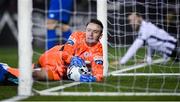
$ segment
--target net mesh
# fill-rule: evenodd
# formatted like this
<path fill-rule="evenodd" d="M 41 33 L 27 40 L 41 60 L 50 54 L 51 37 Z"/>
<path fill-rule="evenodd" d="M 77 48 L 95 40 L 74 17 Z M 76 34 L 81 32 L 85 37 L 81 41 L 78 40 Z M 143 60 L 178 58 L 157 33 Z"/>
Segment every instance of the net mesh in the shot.
<path fill-rule="evenodd" d="M 118 64 L 119 59 L 125 54 L 128 48 L 133 42 L 136 38 L 137 34 L 131 30 L 129 23 L 128 25 L 127 17 L 128 13 L 134 11 L 140 11 L 140 13 L 144 19 L 149 21 L 168 32 L 171 35 L 178 39 L 179 43 L 179 14 L 180 4 L 179 0 L 140 0 L 107 0 L 108 7 L 108 21 L 108 56 L 109 68 L 108 70 L 109 76 L 105 77 L 103 82 L 89 83 L 84 83 L 74 82 L 66 80 L 54 81 L 48 81 L 44 82 L 40 81 L 34 81 L 33 91 L 43 94 L 54 95 L 87 95 L 91 93 L 95 93 L 92 95 L 97 95 L 96 92 L 102 93 L 102 95 L 118 95 L 122 94 L 127 95 L 178 95 L 180 92 L 180 81 L 179 77 L 180 73 L 180 62 L 176 62 L 170 59 L 167 64 L 162 64 L 161 56 L 156 52 L 153 59 L 154 60 L 153 64 L 149 67 L 144 60 L 146 56 L 146 46 L 144 46 L 137 52 L 135 56 L 129 60 L 127 64 L 123 65 Z M 34 40 L 33 44 L 34 48 L 34 61 L 37 61 L 39 56 L 44 52 L 44 48 L 46 40 L 45 37 L 46 30 L 46 26 L 48 6 L 49 2 L 45 0 L 44 8 L 40 8 L 36 7 L 33 8 L 33 32 Z M 97 14 L 96 9 L 96 0 L 74 0 L 74 8 L 70 22 L 70 26 L 73 31 L 80 30 L 84 31 L 86 23 L 92 18 L 96 18 Z M 60 34 L 62 32 L 57 30 Z M 60 37 L 60 41 L 63 39 Z M 84 92 L 84 94 L 81 93 Z"/>

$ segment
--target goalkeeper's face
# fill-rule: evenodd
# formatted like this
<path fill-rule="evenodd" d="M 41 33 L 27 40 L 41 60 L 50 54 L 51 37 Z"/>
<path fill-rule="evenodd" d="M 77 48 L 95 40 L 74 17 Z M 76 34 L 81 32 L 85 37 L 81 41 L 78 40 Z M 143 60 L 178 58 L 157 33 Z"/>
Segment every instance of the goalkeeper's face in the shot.
<path fill-rule="evenodd" d="M 102 35 L 102 29 L 100 25 L 93 23 L 89 23 L 86 28 L 86 42 L 89 44 L 94 44 L 98 42 Z"/>

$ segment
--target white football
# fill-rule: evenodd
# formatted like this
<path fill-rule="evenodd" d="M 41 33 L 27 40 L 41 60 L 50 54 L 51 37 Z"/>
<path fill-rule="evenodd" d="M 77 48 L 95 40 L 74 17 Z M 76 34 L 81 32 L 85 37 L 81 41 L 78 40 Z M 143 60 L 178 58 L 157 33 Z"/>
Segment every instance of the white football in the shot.
<path fill-rule="evenodd" d="M 80 79 L 80 75 L 83 74 L 90 74 L 90 73 L 87 67 L 80 67 L 70 66 L 69 68 L 68 66 L 67 73 L 68 79 L 74 80 L 75 81 L 79 81 Z"/>

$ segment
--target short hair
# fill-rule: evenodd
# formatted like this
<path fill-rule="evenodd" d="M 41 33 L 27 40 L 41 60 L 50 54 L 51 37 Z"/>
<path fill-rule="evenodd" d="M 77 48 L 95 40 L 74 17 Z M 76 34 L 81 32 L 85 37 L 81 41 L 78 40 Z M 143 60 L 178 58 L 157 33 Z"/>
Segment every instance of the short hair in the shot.
<path fill-rule="evenodd" d="M 146 7 L 144 5 L 136 4 L 136 5 L 125 7 L 124 8 L 124 9 L 126 13 L 125 12 L 126 16 L 127 17 L 133 13 L 134 13 L 139 17 L 145 18 L 146 11 Z M 122 12 L 124 12 L 123 10 Z"/>
<path fill-rule="evenodd" d="M 130 14 L 135 14 L 136 16 L 141 17 L 143 18 L 142 14 L 138 12 L 132 12 L 128 13 L 128 16 L 132 15 Z"/>
<path fill-rule="evenodd" d="M 103 29 L 103 25 L 101 21 L 97 19 L 91 19 L 86 25 L 86 27 L 89 23 L 93 23 L 98 25 L 102 28 L 101 32 L 102 34 Z"/>

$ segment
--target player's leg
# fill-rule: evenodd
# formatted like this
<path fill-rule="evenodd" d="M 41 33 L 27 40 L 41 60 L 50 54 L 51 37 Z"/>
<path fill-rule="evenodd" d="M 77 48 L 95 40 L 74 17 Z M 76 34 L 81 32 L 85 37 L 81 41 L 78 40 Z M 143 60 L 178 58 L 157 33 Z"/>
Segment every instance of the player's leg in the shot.
<path fill-rule="evenodd" d="M 60 27 L 59 25 L 59 28 L 62 32 L 62 39 L 63 37 L 62 42 L 64 45 L 67 41 L 72 32 L 69 25 L 64 23 L 63 25 L 62 23 Z"/>
<path fill-rule="evenodd" d="M 18 82 L 18 79 L 19 73 L 18 69 L 12 68 L 8 66 L 8 65 L 4 63 L 0 63 L 0 82 L 2 82 L 4 84 L 16 84 L 17 86 Z"/>
<path fill-rule="evenodd" d="M 176 50 L 176 54 L 175 61 L 178 62 L 180 61 L 180 47 L 177 47 Z"/>
<path fill-rule="evenodd" d="M 5 77 L 5 73 L 6 75 L 8 71 L 7 70 L 7 66 L 1 63 L 0 66 L 0 82 L 4 81 Z"/>
<path fill-rule="evenodd" d="M 175 60 L 173 61 L 179 62 L 180 60 L 180 46 L 179 48 L 178 44 L 176 44 L 176 47 L 173 51 L 171 55 L 171 57 Z"/>
<path fill-rule="evenodd" d="M 63 73 L 64 69 L 63 71 L 63 65 L 64 63 L 61 58 L 62 54 L 60 53 L 63 53 L 59 50 L 63 47 L 60 45 L 58 45 L 50 49 L 44 53 L 39 57 L 39 61 L 38 62 L 40 66 L 40 69 L 39 70 L 37 69 L 34 70 L 33 75 L 34 79 L 39 80 L 61 80 L 64 74 Z"/>
<path fill-rule="evenodd" d="M 38 80 L 53 80 L 54 79 L 53 74 L 54 73 L 50 70 L 47 70 L 43 68 L 37 68 L 39 69 L 35 69 L 33 72 L 33 79 Z"/>
<path fill-rule="evenodd" d="M 47 31 L 46 40 L 47 38 L 46 45 L 46 50 L 47 50 L 58 44 L 58 37 L 56 33 L 55 27 L 57 23 L 58 22 L 54 20 L 50 20 L 50 18 L 47 22 Z"/>
<path fill-rule="evenodd" d="M 47 31 L 46 40 L 47 38 L 46 45 L 46 50 L 50 49 L 51 48 L 57 44 L 57 38 L 56 29 L 55 31 L 57 24 L 57 23 L 59 19 L 58 20 L 59 16 L 59 0 L 50 0 L 50 3 L 48 13 L 47 27 Z"/>
<path fill-rule="evenodd" d="M 58 25 L 60 25 L 59 29 L 62 31 L 63 43 L 65 43 L 68 39 L 72 32 L 71 31 L 69 24 L 70 18 L 72 14 L 73 8 L 73 0 L 60 0 L 59 4 L 60 8 L 59 9 L 63 12 L 58 13 L 60 14 L 59 17 L 59 22 L 62 23 Z"/>
<path fill-rule="evenodd" d="M 58 69 L 54 67 L 57 67 L 53 65 L 45 65 L 47 66 L 43 66 L 39 68 L 34 69 L 33 72 L 33 79 L 38 80 L 44 81 L 49 80 L 60 80 L 65 77 L 63 76 L 67 74 L 64 74 L 64 69 L 61 69 L 65 67 L 58 67 Z M 52 70 L 55 69 L 57 70 Z"/>

